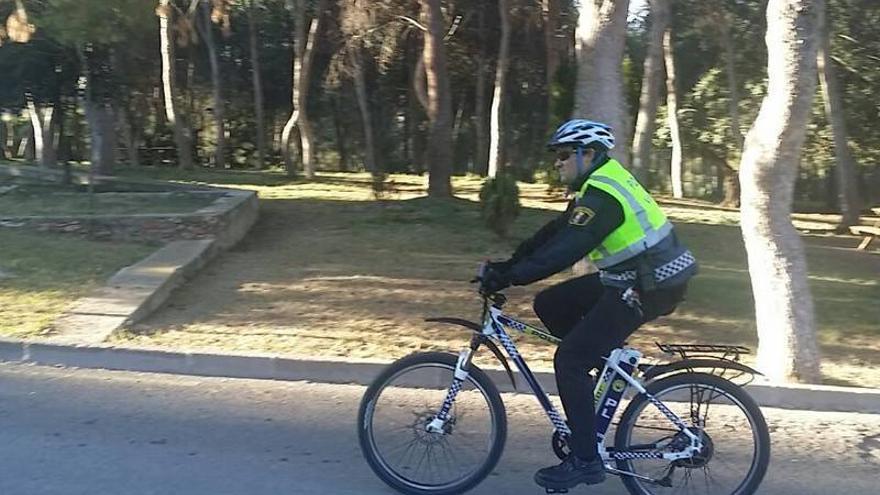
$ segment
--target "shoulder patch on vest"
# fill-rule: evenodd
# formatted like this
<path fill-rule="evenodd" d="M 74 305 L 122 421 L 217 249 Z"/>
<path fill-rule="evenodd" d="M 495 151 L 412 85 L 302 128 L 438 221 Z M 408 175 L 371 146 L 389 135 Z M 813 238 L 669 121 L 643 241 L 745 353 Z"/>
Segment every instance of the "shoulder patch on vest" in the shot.
<path fill-rule="evenodd" d="M 581 206 L 576 206 L 573 210 L 571 215 L 569 219 L 569 224 L 577 226 L 583 226 L 590 222 L 595 215 L 595 212 L 591 209 L 587 207 Z"/>

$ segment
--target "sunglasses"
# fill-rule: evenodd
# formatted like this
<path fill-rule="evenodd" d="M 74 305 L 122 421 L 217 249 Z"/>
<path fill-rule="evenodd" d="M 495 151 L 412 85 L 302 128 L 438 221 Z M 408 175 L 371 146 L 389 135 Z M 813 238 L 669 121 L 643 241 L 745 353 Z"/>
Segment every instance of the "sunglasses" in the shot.
<path fill-rule="evenodd" d="M 556 159 L 559 161 L 564 161 L 568 160 L 570 156 L 574 153 L 574 151 L 570 149 L 558 149 L 560 150 L 556 150 Z"/>

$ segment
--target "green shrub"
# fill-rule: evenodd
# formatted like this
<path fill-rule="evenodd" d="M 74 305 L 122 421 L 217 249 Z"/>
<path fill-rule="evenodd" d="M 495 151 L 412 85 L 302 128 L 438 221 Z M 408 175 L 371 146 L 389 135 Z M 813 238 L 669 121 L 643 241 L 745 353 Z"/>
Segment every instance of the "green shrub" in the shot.
<path fill-rule="evenodd" d="M 482 216 L 488 227 L 501 237 L 505 237 L 520 211 L 519 192 L 516 181 L 512 176 L 505 174 L 500 174 L 494 178 L 488 179 L 482 187 L 479 196 Z"/>

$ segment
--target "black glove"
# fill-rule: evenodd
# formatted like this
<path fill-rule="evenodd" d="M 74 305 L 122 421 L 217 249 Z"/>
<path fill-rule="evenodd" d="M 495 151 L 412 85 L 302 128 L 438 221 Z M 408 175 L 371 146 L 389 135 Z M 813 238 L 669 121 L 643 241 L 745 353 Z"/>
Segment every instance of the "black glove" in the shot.
<path fill-rule="evenodd" d="M 481 291 L 486 294 L 490 294 L 498 292 L 508 287 L 511 283 L 509 277 L 506 272 L 497 271 L 488 266 L 484 274 L 481 283 Z"/>

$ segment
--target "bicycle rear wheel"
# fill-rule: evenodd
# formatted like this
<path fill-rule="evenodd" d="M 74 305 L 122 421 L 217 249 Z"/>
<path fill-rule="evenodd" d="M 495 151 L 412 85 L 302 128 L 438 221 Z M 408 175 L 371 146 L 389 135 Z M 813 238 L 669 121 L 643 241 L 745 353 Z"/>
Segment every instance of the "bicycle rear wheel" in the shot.
<path fill-rule="evenodd" d="M 684 373 L 657 380 L 646 387 L 648 392 L 678 416 L 691 431 L 703 439 L 704 448 L 692 458 L 673 461 L 643 458 L 616 461 L 618 469 L 655 479 L 667 477 L 672 486 L 666 487 L 629 476 L 622 476 L 622 480 L 630 493 L 636 495 L 658 495 L 679 493 L 715 495 L 750 495 L 756 491 L 766 472 L 770 457 L 770 437 L 764 417 L 754 400 L 740 387 L 717 376 L 701 373 Z M 623 452 L 680 452 L 688 445 L 689 440 L 643 393 L 632 400 L 622 417 L 615 436 L 615 450 Z"/>
<path fill-rule="evenodd" d="M 389 365 L 366 391 L 360 406 L 358 418 L 359 441 L 364 456 L 375 473 L 390 486 L 403 493 L 442 495 L 461 493 L 474 487 L 490 473 L 500 458 L 506 438 L 507 423 L 505 409 L 496 387 L 484 372 L 472 365 L 452 408 L 443 433 L 430 433 L 425 428 L 442 406 L 448 387 L 452 384 L 458 356 L 434 352 L 408 356 Z"/>

